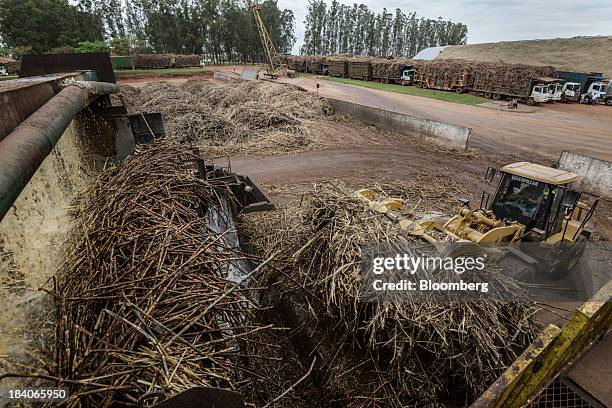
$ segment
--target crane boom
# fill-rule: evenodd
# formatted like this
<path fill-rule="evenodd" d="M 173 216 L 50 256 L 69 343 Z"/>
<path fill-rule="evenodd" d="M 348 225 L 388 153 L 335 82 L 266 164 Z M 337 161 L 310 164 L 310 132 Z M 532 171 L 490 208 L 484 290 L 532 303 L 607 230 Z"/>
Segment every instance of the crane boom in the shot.
<path fill-rule="evenodd" d="M 273 78 L 286 75 L 286 69 L 282 63 L 280 56 L 277 51 L 259 13 L 261 7 L 256 0 L 249 1 L 258 29 L 263 48 L 266 54 L 267 62 L 268 66 L 267 71 L 267 75 Z"/>

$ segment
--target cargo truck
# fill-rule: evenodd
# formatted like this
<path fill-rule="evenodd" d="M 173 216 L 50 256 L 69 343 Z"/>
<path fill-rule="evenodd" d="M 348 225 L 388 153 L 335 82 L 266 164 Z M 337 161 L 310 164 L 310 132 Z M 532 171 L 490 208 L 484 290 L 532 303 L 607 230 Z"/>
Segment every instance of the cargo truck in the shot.
<path fill-rule="evenodd" d="M 556 78 L 541 77 L 535 78 L 523 78 L 515 77 L 509 80 L 507 76 L 502 73 L 496 74 L 490 74 L 479 72 L 475 72 L 472 89 L 473 91 L 482 93 L 485 98 L 493 99 L 497 100 L 509 98 L 516 99 L 531 106 L 540 103 L 548 102 L 552 97 L 549 88 L 550 84 L 555 84 L 560 81 Z"/>
<path fill-rule="evenodd" d="M 373 71 L 371 62 L 359 61 L 349 61 L 348 64 L 348 74 L 349 78 L 353 79 L 357 79 L 367 81 L 371 80 L 372 78 Z"/>
<path fill-rule="evenodd" d="M 561 101 L 567 102 L 568 101 L 579 101 L 580 97 L 580 93 L 581 85 L 576 82 L 565 82 L 562 87 Z"/>
<path fill-rule="evenodd" d="M 604 100 L 607 90 L 607 85 L 603 82 L 592 82 L 589 86 L 585 93 L 586 94 L 590 94 L 595 100 L 600 101 Z"/>
<path fill-rule="evenodd" d="M 341 77 L 348 78 L 348 62 L 346 61 L 330 60 L 332 61 L 328 61 L 328 68 L 329 76 L 336 77 Z"/>
<path fill-rule="evenodd" d="M 434 66 L 423 66 L 416 70 L 414 74 L 414 83 L 417 87 L 422 88 L 436 89 L 441 90 L 454 91 L 458 93 L 463 93 L 471 88 L 473 81 L 473 77 L 472 70 L 467 68 L 459 72 L 456 71 L 444 70 Z"/>
<path fill-rule="evenodd" d="M 112 65 L 114 70 L 123 70 L 132 69 L 132 70 L 136 68 L 136 62 L 134 56 L 110 56 Z"/>
<path fill-rule="evenodd" d="M 580 89 L 579 94 L 583 95 L 588 93 L 591 86 L 594 82 L 602 83 L 604 78 L 603 77 L 603 73 L 597 73 L 593 72 L 587 73 L 582 72 L 562 71 L 558 71 L 558 78 L 568 82 L 576 83 L 580 84 Z"/>
<path fill-rule="evenodd" d="M 550 97 L 549 102 L 557 102 L 562 100 L 563 90 L 563 80 L 559 79 L 555 80 L 557 81 L 552 82 L 548 85 L 549 89 Z"/>
<path fill-rule="evenodd" d="M 606 93 L 604 97 L 604 103 L 608 106 L 612 106 L 612 81 L 609 81 L 607 88 Z"/>
<path fill-rule="evenodd" d="M 401 85 L 407 86 L 412 85 L 413 85 L 416 72 L 415 68 L 411 66 L 408 66 L 401 70 Z"/>

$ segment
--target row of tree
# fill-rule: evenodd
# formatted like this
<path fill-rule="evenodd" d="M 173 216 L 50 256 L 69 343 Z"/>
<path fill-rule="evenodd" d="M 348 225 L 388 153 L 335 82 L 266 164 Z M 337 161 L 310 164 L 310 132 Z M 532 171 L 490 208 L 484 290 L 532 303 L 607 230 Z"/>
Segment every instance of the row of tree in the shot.
<path fill-rule="evenodd" d="M 346 53 L 382 57 L 412 57 L 422 49 L 435 46 L 465 44 L 467 40 L 467 26 L 461 23 L 455 23 L 449 20 L 420 18 L 413 12 L 407 14 L 397 8 L 393 14 L 385 9 L 380 13 L 374 13 L 364 4 L 344 5 L 335 0 L 328 6 L 325 0 L 309 0 L 308 11 L 305 22 L 305 37 L 301 53 L 326 55 L 338 53 Z"/>
<path fill-rule="evenodd" d="M 254 18 L 246 1 L 237 0 L 73 0 L 72 4 L 65 0 L 0 0 L 0 35 L 7 49 L 19 50 L 28 47 L 33 53 L 64 52 L 77 47 L 79 43 L 106 41 L 116 53 L 147 52 L 197 54 L 207 54 L 213 61 L 262 61 L 263 51 Z M 260 14 L 280 52 L 289 52 L 295 43 L 294 28 L 294 16 L 291 10 L 280 10 L 276 0 L 266 0 L 261 3 Z"/>

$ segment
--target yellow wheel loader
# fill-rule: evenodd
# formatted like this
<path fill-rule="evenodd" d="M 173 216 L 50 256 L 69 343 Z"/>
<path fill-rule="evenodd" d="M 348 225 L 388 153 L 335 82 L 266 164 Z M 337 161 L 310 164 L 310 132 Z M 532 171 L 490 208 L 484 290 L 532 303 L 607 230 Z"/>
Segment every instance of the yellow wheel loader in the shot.
<path fill-rule="evenodd" d="M 513 255 L 526 265 L 546 271 L 561 279 L 575 266 L 583 253 L 591 232 L 585 228 L 591 218 L 599 201 L 599 197 L 573 190 L 569 185 L 577 179 L 577 175 L 563 170 L 525 162 L 519 162 L 504 166 L 499 171 L 489 167 L 485 180 L 490 183 L 499 175 L 499 181 L 492 200 L 488 193 L 483 192 L 479 207 L 471 208 L 467 200 L 459 200 L 464 206 L 458 213 L 450 218 L 440 217 L 429 217 L 413 222 L 401 216 L 397 211 L 401 206 L 395 198 L 377 202 L 375 193 L 368 190 L 357 191 L 357 195 L 368 202 L 373 210 L 385 214 L 399 223 L 400 227 L 410 235 L 417 236 L 434 244 L 441 242 L 471 242 L 485 246 L 503 248 L 503 253 Z"/>

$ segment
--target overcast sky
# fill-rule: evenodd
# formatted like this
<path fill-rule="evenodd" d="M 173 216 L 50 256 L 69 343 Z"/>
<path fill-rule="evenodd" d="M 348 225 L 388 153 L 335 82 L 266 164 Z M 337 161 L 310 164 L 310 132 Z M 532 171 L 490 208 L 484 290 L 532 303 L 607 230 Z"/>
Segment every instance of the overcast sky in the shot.
<path fill-rule="evenodd" d="M 415 11 L 419 17 L 432 18 L 442 17 L 457 22 L 462 22 L 468 26 L 468 44 L 511 40 L 544 39 L 562 37 L 605 35 L 612 35 L 612 0 L 561 0 L 557 1 L 535 0 L 363 0 L 356 3 L 366 3 L 370 9 L 379 12 L 385 7 L 390 11 L 400 8 L 405 12 Z M 292 52 L 296 53 L 303 42 L 304 28 L 304 20 L 307 8 L 307 0 L 278 0 L 279 7 L 291 9 L 296 16 L 296 35 L 298 39 Z M 340 1 L 340 3 L 353 4 L 354 1 Z"/>

